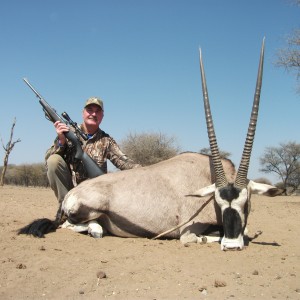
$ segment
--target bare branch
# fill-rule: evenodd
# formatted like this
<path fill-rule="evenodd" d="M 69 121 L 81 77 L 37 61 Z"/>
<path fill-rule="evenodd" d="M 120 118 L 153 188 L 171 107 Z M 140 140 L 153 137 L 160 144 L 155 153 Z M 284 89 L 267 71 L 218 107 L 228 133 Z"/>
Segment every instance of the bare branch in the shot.
<path fill-rule="evenodd" d="M 276 54 L 277 59 L 274 63 L 274 65 L 278 67 L 282 67 L 288 72 L 294 73 L 296 76 L 296 80 L 300 80 L 300 29 L 298 28 L 297 28 L 290 34 L 285 38 L 286 40 L 287 46 L 284 48 L 278 50 Z M 300 0 L 291 0 L 290 2 L 295 5 L 300 6 Z M 299 92 L 300 94 L 300 81 L 297 88 L 297 92 Z"/>
<path fill-rule="evenodd" d="M 15 117 L 11 128 L 10 137 L 9 141 L 5 147 L 2 138 L 1 139 L 2 145 L 5 152 L 4 160 L 3 163 L 3 167 L 2 172 L 0 178 L 0 186 L 3 186 L 4 184 L 4 180 L 5 174 L 7 169 L 9 156 L 14 147 L 16 143 L 21 142 L 20 138 L 15 141 L 11 141 L 13 140 L 13 135 L 16 122 L 16 118 Z"/>

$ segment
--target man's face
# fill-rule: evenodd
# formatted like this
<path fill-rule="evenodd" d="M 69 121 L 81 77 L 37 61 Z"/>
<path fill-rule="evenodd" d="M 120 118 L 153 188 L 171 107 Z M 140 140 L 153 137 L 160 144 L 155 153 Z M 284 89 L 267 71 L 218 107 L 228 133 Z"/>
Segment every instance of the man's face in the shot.
<path fill-rule="evenodd" d="M 92 126 L 99 127 L 99 126 L 102 121 L 104 114 L 103 110 L 98 105 L 92 104 L 84 108 L 83 113 L 83 119 L 84 123 L 88 126 Z"/>

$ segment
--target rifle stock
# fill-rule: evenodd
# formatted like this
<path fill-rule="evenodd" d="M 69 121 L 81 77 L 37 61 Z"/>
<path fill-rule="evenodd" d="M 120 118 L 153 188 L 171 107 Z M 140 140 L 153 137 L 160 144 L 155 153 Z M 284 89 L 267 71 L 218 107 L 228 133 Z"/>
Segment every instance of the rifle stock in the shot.
<path fill-rule="evenodd" d="M 75 147 L 75 155 L 74 157 L 82 162 L 89 178 L 93 178 L 105 174 L 101 169 L 91 157 L 86 153 L 82 149 L 81 144 L 75 133 L 70 131 L 64 133 L 67 139 L 70 140 Z M 47 119 L 54 123 L 58 121 L 65 123 L 64 121 L 48 103 L 42 97 L 34 88 L 29 82 L 26 78 L 23 78 L 24 81 L 35 94 L 38 99 L 39 97 L 39 102 L 43 108 Z"/>

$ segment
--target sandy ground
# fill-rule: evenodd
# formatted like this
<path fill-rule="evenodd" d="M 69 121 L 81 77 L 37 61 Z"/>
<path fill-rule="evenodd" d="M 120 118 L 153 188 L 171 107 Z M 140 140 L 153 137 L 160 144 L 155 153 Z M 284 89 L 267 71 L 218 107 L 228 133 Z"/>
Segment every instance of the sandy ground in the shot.
<path fill-rule="evenodd" d="M 300 197 L 282 197 L 270 198 L 258 196 L 252 196 L 252 211 L 249 218 L 249 236 L 253 237 L 259 231 L 263 232 L 242 251 L 222 252 L 218 243 L 202 245 L 194 244 L 187 247 L 176 240 L 127 239 L 109 236 L 96 240 L 86 235 L 73 232 L 67 229 L 61 229 L 41 239 L 16 234 L 16 230 L 37 218 L 46 217 L 53 219 L 57 208 L 56 200 L 51 190 L 39 188 L 25 188 L 5 186 L 0 189 L 0 246 L 1 250 L 0 257 L 0 299 L 166 299 L 300 299 L 300 227 Z M 97 273 L 103 271 L 107 276 L 98 280 Z"/>

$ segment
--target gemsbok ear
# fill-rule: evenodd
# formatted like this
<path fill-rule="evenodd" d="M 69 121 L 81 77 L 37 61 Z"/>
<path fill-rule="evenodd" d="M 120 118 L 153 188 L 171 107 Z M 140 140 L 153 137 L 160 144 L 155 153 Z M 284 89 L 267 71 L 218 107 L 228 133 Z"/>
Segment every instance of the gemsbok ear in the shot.
<path fill-rule="evenodd" d="M 279 189 L 271 185 L 260 183 L 255 182 L 251 180 L 250 179 L 248 186 L 249 190 L 250 188 L 251 193 L 256 194 L 263 195 L 267 196 L 272 197 L 283 194 L 286 191 L 283 189 Z"/>
<path fill-rule="evenodd" d="M 212 184 L 212 185 L 204 187 L 191 194 L 185 196 L 190 196 L 201 197 L 208 196 L 214 194 L 214 193 L 216 189 L 216 185 L 214 184 Z"/>

